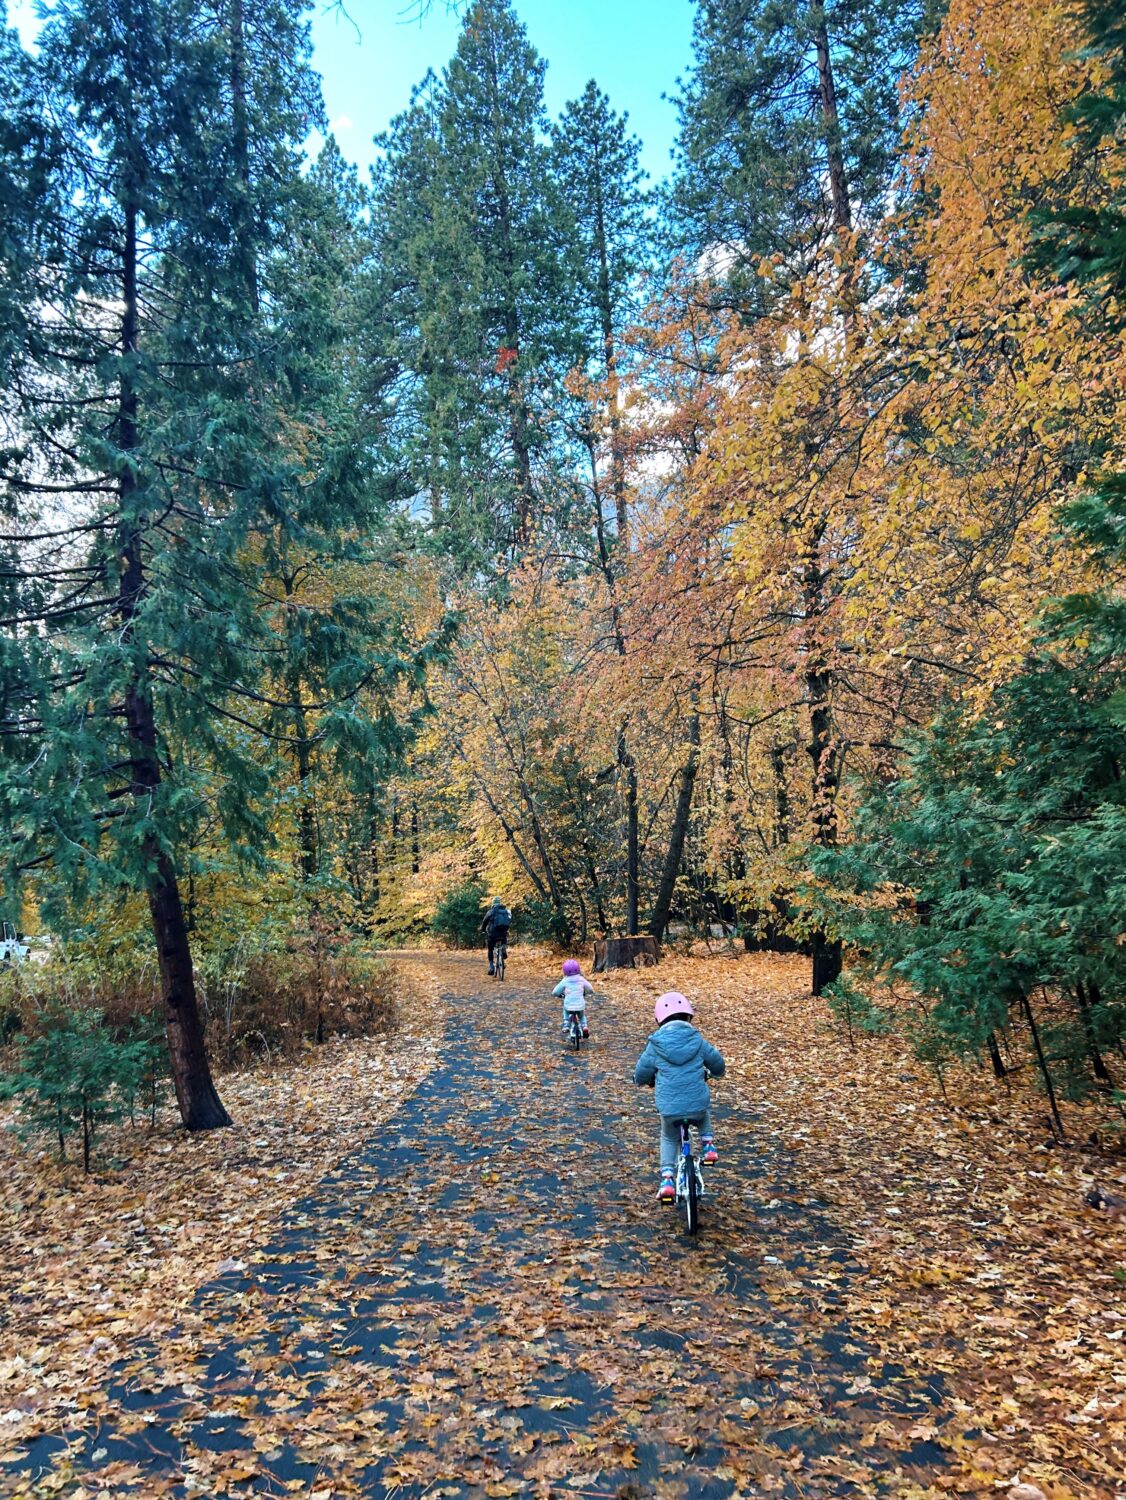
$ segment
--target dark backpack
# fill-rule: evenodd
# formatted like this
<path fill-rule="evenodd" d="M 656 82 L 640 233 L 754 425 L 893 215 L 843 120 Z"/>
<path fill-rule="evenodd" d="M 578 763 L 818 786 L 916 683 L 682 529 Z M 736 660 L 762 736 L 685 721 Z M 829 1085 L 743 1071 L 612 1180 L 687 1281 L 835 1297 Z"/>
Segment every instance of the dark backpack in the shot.
<path fill-rule="evenodd" d="M 489 925 L 494 928 L 509 927 L 512 919 L 511 914 L 506 906 L 492 907 L 489 913 Z"/>

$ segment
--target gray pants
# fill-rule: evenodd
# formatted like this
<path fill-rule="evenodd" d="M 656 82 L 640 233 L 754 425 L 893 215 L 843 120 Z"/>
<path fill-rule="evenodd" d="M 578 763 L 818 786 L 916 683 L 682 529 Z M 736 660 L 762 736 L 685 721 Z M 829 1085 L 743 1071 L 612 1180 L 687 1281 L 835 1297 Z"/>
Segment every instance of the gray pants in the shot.
<path fill-rule="evenodd" d="M 662 1171 L 668 1170 L 675 1173 L 677 1161 L 680 1154 L 680 1139 L 679 1122 L 681 1117 L 669 1117 L 661 1116 L 660 1163 Z M 698 1128 L 701 1135 L 710 1137 L 712 1133 L 712 1124 L 710 1110 L 700 1114 L 686 1117 Z"/>

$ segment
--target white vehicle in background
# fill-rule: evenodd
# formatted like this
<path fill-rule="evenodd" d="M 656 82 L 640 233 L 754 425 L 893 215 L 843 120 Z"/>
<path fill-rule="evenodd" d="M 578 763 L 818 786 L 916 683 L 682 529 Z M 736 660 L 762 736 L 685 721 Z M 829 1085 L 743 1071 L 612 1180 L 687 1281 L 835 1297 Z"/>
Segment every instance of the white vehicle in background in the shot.
<path fill-rule="evenodd" d="M 17 932 L 13 924 L 4 921 L 0 927 L 0 966 L 26 961 L 30 952 L 29 946 L 23 941 L 23 935 Z"/>

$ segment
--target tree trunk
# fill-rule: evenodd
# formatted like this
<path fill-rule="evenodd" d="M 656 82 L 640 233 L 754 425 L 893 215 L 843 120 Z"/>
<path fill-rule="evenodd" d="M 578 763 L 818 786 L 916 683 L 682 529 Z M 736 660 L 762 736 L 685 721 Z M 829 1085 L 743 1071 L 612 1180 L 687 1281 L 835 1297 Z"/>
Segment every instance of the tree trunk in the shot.
<path fill-rule="evenodd" d="M 774 783 L 775 816 L 774 839 L 774 848 L 782 848 L 788 846 L 790 839 L 790 806 L 785 774 L 784 746 L 777 743 L 771 749 L 770 758 Z"/>
<path fill-rule="evenodd" d="M 150 806 L 161 782 L 153 701 L 144 652 L 135 638 L 135 621 L 145 590 L 141 518 L 137 512 L 135 467 L 131 457 L 138 445 L 138 406 L 133 374 L 139 339 L 137 211 L 133 203 L 126 204 L 122 284 L 122 365 L 117 426 L 118 445 L 125 456 L 117 486 L 124 528 L 123 567 L 118 604 L 123 640 L 134 648 L 134 668 L 125 701 L 125 717 L 131 752 L 131 788 L 138 805 Z M 207 1060 L 186 922 L 172 860 L 151 836 L 143 844 L 147 868 L 146 889 L 162 982 L 162 997 L 171 1071 L 183 1124 L 192 1131 L 231 1124 L 215 1088 Z"/>
<path fill-rule="evenodd" d="M 689 721 L 689 752 L 681 772 L 676 808 L 661 880 L 649 923 L 649 930 L 658 942 L 662 939 L 668 922 L 684 849 L 695 782 L 699 766 L 700 718 L 698 708 L 694 706 Z"/>
<path fill-rule="evenodd" d="M 319 842 L 316 814 L 312 799 L 312 757 L 306 710 L 302 695 L 302 684 L 299 664 L 295 661 L 287 672 L 287 686 L 289 695 L 298 783 L 297 813 L 300 874 L 304 884 L 316 878 L 319 867 Z M 296 612 L 297 607 L 293 602 L 296 586 L 296 576 L 286 571 L 281 579 L 286 598 L 285 613 Z M 235 0 L 236 8 L 241 0 Z"/>
<path fill-rule="evenodd" d="M 1101 1001 L 1101 996 L 1097 986 L 1091 982 L 1086 985 L 1081 981 L 1077 981 L 1075 986 L 1086 1046 L 1095 1078 L 1100 1088 L 1113 1089 L 1114 1081 L 1099 1050 L 1090 1009 L 1093 1004 L 1098 1005 Z"/>
<path fill-rule="evenodd" d="M 232 141 L 239 186 L 235 223 L 236 251 L 251 310 L 258 312 L 259 298 L 256 258 L 252 231 L 250 149 L 244 0 L 231 0 L 230 27 L 230 82 L 232 101 Z"/>
<path fill-rule="evenodd" d="M 587 872 L 595 905 L 595 914 L 600 933 L 606 935 L 608 924 L 603 902 L 602 891 L 596 867 L 592 858 L 588 854 L 587 859 Z"/>
<path fill-rule="evenodd" d="M 381 897 L 381 872 L 379 856 L 379 836 L 378 815 L 373 811 L 369 820 L 369 904 L 373 910 L 379 904 Z"/>
<path fill-rule="evenodd" d="M 650 935 L 642 935 L 606 939 L 595 942 L 593 972 L 599 973 L 614 968 L 657 965 L 661 958 L 660 946 L 656 938 Z"/>
<path fill-rule="evenodd" d="M 1007 1071 L 1000 1053 L 995 1033 L 991 1030 L 986 1038 L 993 1071 L 996 1078 L 1003 1080 L 1007 1078 Z"/>
<path fill-rule="evenodd" d="M 193 966 L 174 868 L 166 855 L 157 855 L 157 870 L 149 885 L 149 903 L 154 935 L 157 941 L 166 1030 L 172 1076 L 182 1121 L 189 1130 L 206 1130 L 232 1123 L 219 1097 L 210 1072 L 195 987 Z"/>
<path fill-rule="evenodd" d="M 616 747 L 617 780 L 624 799 L 626 824 L 626 926 L 628 935 L 637 935 L 639 928 L 640 885 L 640 856 L 637 770 L 627 738 L 628 721 L 623 718 L 619 723 Z M 599 553 L 600 566 L 605 580 L 610 601 L 610 616 L 616 653 L 622 661 L 627 655 L 617 595 L 617 576 L 606 540 L 601 508 L 602 500 L 598 477 L 596 452 L 593 436 L 588 434 L 587 439 L 594 500 L 594 517 Z"/>
<path fill-rule="evenodd" d="M 601 498 L 596 487 L 596 500 L 599 510 L 599 538 L 602 567 L 612 599 L 612 616 L 617 654 L 624 659 L 626 653 L 616 595 L 616 582 L 629 546 L 625 466 L 622 447 L 614 317 L 601 176 L 600 170 L 595 181 L 596 213 L 596 251 L 600 267 L 596 300 L 605 360 L 610 437 L 611 468 L 610 481 L 615 513 L 615 551 L 619 564 L 614 567 L 604 541 L 601 520 Z M 637 768 L 628 745 L 625 721 L 618 730 L 617 759 L 624 786 L 626 821 L 626 929 L 631 936 L 639 932 L 640 864 Z"/>
<path fill-rule="evenodd" d="M 639 930 L 640 876 L 639 818 L 638 811 L 638 782 L 635 762 L 628 747 L 624 722 L 618 735 L 617 754 L 619 768 L 624 774 L 626 821 L 626 928 L 628 935 L 636 935 Z"/>
<path fill-rule="evenodd" d="M 841 141 L 841 134 L 825 11 L 824 0 L 811 0 L 810 7 L 818 70 L 818 88 L 823 124 L 834 225 L 838 230 L 851 228 L 851 207 Z"/>
<path fill-rule="evenodd" d="M 1027 993 L 1022 988 L 1018 995 L 1028 1023 L 1039 1067 L 1049 1100 L 1053 1120 L 1060 1140 L 1064 1140 L 1065 1134 L 1052 1079 Z"/>
<path fill-rule="evenodd" d="M 810 741 L 807 747 L 813 766 L 813 796 L 812 801 L 813 843 L 820 848 L 834 848 L 837 841 L 836 797 L 839 777 L 839 747 L 835 738 L 831 698 L 833 675 L 827 662 L 821 632 L 824 621 L 824 578 L 818 552 L 823 527 L 817 526 L 810 537 L 804 572 L 804 602 L 807 639 L 807 664 L 805 682 L 810 711 Z M 820 929 L 812 935 L 812 991 L 817 996 L 840 975 L 842 966 L 841 944 Z"/>
<path fill-rule="evenodd" d="M 834 846 L 837 840 L 836 797 L 839 769 L 839 746 L 835 740 L 831 702 L 833 675 L 825 659 L 824 642 L 815 638 L 806 675 L 811 717 L 811 742 L 809 748 L 814 770 L 814 843 L 822 848 Z M 818 69 L 818 88 L 834 227 L 840 233 L 852 228 L 851 206 L 841 140 L 841 133 L 824 0 L 810 0 L 809 10 Z M 807 624 L 824 621 L 824 577 L 817 554 L 824 531 L 824 521 L 813 529 L 805 575 Z M 813 993 L 818 996 L 841 972 L 841 944 L 819 930 L 813 934 Z"/>
<path fill-rule="evenodd" d="M 829 985 L 839 978 L 842 971 L 842 946 L 839 940 L 830 940 L 824 932 L 818 931 L 812 937 L 812 993 L 819 997 Z"/>
<path fill-rule="evenodd" d="M 626 499 L 625 466 L 622 450 L 619 383 L 617 368 L 614 311 L 605 218 L 604 187 L 600 162 L 595 173 L 595 236 L 599 270 L 598 275 L 597 307 L 603 344 L 607 385 L 607 399 L 610 433 L 611 492 L 615 510 L 615 546 L 619 554 L 628 550 L 628 515 Z"/>
<path fill-rule="evenodd" d="M 298 774 L 298 826 L 300 853 L 300 866 L 303 881 L 308 882 L 316 877 L 319 865 L 319 856 L 316 815 L 310 792 L 312 765 L 305 710 L 300 694 L 300 681 L 294 680 L 292 687 L 293 697 L 292 701 L 294 729 L 296 742 L 295 751 Z"/>

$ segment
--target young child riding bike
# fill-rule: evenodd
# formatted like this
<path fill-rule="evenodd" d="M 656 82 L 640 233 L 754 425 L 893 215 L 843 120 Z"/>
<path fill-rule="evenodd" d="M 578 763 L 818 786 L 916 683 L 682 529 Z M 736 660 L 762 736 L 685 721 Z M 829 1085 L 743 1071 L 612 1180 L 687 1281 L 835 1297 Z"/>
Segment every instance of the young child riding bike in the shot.
<path fill-rule="evenodd" d="M 581 966 L 576 959 L 567 959 L 562 966 L 563 978 L 552 991 L 553 995 L 563 999 L 563 1028 L 566 1033 L 569 1026 L 571 1015 L 578 1014 L 584 1039 L 589 1037 L 589 1030 L 586 1016 L 586 1002 L 585 997 L 588 992 L 593 994 L 593 987 L 581 973 Z"/>
<path fill-rule="evenodd" d="M 712 1130 L 707 1076 L 723 1076 L 726 1062 L 717 1049 L 707 1042 L 692 1023 L 693 1006 L 680 992 L 669 992 L 658 997 L 653 1010 L 658 1029 L 651 1034 L 635 1069 L 635 1085 L 655 1087 L 655 1104 L 661 1117 L 659 1202 L 675 1202 L 675 1169 L 680 1146 L 679 1121 L 686 1120 L 700 1128 L 702 1160 L 707 1165 L 718 1161 Z"/>

